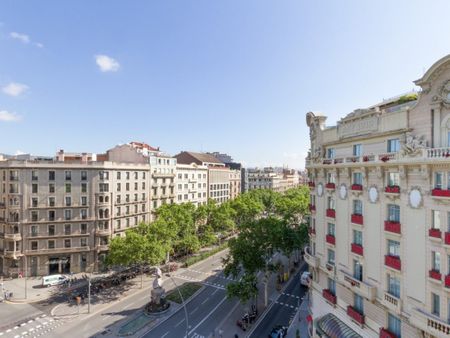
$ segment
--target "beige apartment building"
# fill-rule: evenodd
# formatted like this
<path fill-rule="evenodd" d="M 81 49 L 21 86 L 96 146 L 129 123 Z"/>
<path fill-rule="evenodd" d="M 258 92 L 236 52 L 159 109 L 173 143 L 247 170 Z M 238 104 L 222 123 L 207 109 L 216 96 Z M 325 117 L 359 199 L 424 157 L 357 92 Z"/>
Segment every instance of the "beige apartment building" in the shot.
<path fill-rule="evenodd" d="M 176 167 L 177 171 L 177 176 L 176 180 L 177 188 L 177 203 L 186 203 L 190 202 L 197 206 L 206 204 L 208 199 L 208 168 L 209 167 L 195 164 L 182 164 L 178 163 Z"/>
<path fill-rule="evenodd" d="M 0 274 L 7 276 L 28 275 L 45 275 L 53 273 L 63 273 L 101 270 L 110 238 L 119 235 L 125 230 L 149 219 L 150 215 L 149 191 L 150 179 L 150 169 L 148 164 L 130 163 L 119 163 L 108 161 L 107 155 L 83 154 L 68 154 L 60 151 L 55 158 L 44 159 L 30 158 L 21 160 L 11 159 L 0 161 Z"/>
<path fill-rule="evenodd" d="M 241 192 L 241 170 L 236 170 L 230 169 L 230 199 L 233 199 L 237 197 Z"/>
<path fill-rule="evenodd" d="M 280 168 L 277 171 L 273 168 L 264 168 L 262 169 L 256 168 L 254 169 L 246 169 L 246 174 L 247 184 L 248 190 L 259 189 L 268 189 L 279 192 L 283 192 L 287 190 L 299 186 L 299 175 L 297 171 L 292 169 Z"/>
<path fill-rule="evenodd" d="M 387 100 L 366 109 L 358 109 L 339 120 L 336 126 L 325 126 L 326 116 L 309 112 L 305 117 L 310 130 L 311 150 L 306 162 L 311 193 L 310 242 L 305 258 L 313 275 L 311 290 L 315 337 L 335 334 L 337 328 L 353 337 L 450 337 L 450 55 L 436 62 L 415 84 L 421 87 L 421 91 Z"/>

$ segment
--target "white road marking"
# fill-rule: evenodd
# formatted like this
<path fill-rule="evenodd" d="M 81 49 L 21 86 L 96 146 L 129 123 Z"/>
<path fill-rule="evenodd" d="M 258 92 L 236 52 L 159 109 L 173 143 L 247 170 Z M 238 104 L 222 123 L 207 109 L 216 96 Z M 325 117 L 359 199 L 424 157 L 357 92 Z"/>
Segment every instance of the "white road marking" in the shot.
<path fill-rule="evenodd" d="M 210 313 L 199 322 L 188 334 L 189 335 L 193 333 L 203 322 L 209 318 L 211 314 L 215 312 L 220 305 L 228 298 L 226 297 L 224 297 L 210 312 Z"/>
<path fill-rule="evenodd" d="M 198 311 L 198 307 L 197 306 L 194 310 L 190 311 L 190 314 L 193 314 L 197 309 Z"/>
<path fill-rule="evenodd" d="M 168 330 L 166 333 L 161 336 L 161 338 L 163 338 L 170 333 L 169 332 Z"/>
<path fill-rule="evenodd" d="M 6 332 L 7 333 L 11 332 L 13 330 L 11 329 L 7 329 Z"/>
<path fill-rule="evenodd" d="M 208 297 L 200 304 L 202 305 L 206 303 L 209 299 L 209 297 Z"/>
<path fill-rule="evenodd" d="M 214 292 L 211 294 L 213 295 L 217 293 L 219 289 L 220 288 L 216 288 Z"/>
<path fill-rule="evenodd" d="M 29 320 L 28 323 L 34 322 L 33 321 L 33 320 Z"/>
<path fill-rule="evenodd" d="M 180 322 L 175 325 L 175 327 L 177 327 L 182 324 L 185 320 L 186 319 L 182 319 Z"/>

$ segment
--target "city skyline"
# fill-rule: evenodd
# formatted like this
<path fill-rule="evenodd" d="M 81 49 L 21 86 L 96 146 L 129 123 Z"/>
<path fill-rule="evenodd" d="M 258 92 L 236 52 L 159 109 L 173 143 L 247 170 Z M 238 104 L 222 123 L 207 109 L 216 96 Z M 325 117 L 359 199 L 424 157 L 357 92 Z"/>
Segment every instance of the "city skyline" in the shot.
<path fill-rule="evenodd" d="M 0 153 L 14 154 L 19 151 L 41 155 L 52 155 L 58 150 L 100 152 L 115 145 L 141 139 L 171 154 L 184 150 L 227 152 L 248 166 L 286 165 L 302 169 L 308 149 L 304 115 L 308 111 L 321 111 L 329 116 L 328 126 L 357 108 L 366 107 L 415 88 L 410 79 L 419 78 L 432 63 L 449 52 L 440 35 L 450 30 L 445 14 L 450 4 L 438 0 L 439 12 L 424 3 L 409 7 L 406 2 L 367 4 L 351 1 L 344 7 L 339 4 L 303 4 L 291 1 L 275 5 L 268 2 L 195 3 L 136 3 L 125 8 L 118 4 L 84 4 L 73 2 L 38 6 L 23 2 L 2 2 L 0 21 Z M 410 25 L 430 16 L 435 19 L 424 25 Z M 417 42 L 422 46 L 411 57 L 406 55 Z M 396 34 L 390 34 L 395 22 Z M 43 23 L 42 17 L 53 18 Z M 376 53 L 387 49 L 390 53 Z M 354 45 L 359 48 L 343 48 Z"/>

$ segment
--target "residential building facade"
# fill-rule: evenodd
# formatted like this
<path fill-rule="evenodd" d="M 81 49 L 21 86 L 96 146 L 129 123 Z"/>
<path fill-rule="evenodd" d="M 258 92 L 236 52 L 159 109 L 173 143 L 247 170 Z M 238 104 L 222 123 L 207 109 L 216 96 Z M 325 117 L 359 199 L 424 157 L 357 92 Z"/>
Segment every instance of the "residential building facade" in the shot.
<path fill-rule="evenodd" d="M 305 253 L 305 258 L 313 275 L 311 308 L 314 321 L 315 336 L 333 335 L 332 326 L 346 327 L 362 337 L 448 337 L 450 333 L 450 105 L 450 56 L 446 56 L 434 64 L 416 83 L 422 89 L 418 94 L 412 93 L 387 100 L 366 109 L 358 109 L 339 120 L 336 126 L 325 126 L 326 116 L 309 112 L 305 118 L 310 129 L 311 149 L 306 162 L 311 193 L 310 200 L 310 244 Z"/>
<path fill-rule="evenodd" d="M 178 163 L 176 167 L 177 171 L 176 181 L 177 189 L 177 203 L 192 203 L 197 206 L 206 204 L 208 199 L 208 168 L 209 167 L 195 164 L 182 164 Z"/>
<path fill-rule="evenodd" d="M 270 167 L 261 169 L 257 168 L 249 168 L 245 169 L 244 183 L 246 186 L 247 191 L 255 189 L 268 189 L 279 192 L 284 192 L 285 190 L 293 188 L 298 186 L 300 182 L 299 175 L 297 171 L 292 169 L 282 168 L 268 168 Z"/>
<path fill-rule="evenodd" d="M 230 168 L 230 199 L 233 199 L 237 197 L 241 192 L 241 171 L 239 170 L 231 170 Z"/>

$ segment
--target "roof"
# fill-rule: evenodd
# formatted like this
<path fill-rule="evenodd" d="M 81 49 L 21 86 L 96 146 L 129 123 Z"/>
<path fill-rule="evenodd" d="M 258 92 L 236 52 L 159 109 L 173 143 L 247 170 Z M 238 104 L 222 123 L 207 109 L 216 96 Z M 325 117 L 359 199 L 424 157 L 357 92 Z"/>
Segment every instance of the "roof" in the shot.
<path fill-rule="evenodd" d="M 143 142 L 139 142 L 133 141 L 129 143 L 131 144 L 130 145 L 136 148 L 141 149 L 146 149 L 150 151 L 159 151 L 159 147 L 157 148 L 155 148 Z"/>
<path fill-rule="evenodd" d="M 315 321 L 316 330 L 321 334 L 331 338 L 362 338 L 362 336 L 357 333 L 346 324 L 333 314 L 329 313 Z"/>
<path fill-rule="evenodd" d="M 213 156 L 209 154 L 205 153 L 200 153 L 184 151 L 174 157 L 177 158 L 177 163 L 188 164 L 194 163 L 201 164 L 206 163 L 219 164 L 223 165 L 224 163 Z"/>

